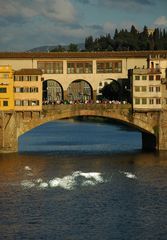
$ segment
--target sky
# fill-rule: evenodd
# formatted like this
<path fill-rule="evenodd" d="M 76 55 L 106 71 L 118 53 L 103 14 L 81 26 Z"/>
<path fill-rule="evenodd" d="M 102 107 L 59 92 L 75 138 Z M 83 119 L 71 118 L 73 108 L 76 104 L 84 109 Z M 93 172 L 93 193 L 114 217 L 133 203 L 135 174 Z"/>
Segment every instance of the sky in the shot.
<path fill-rule="evenodd" d="M 113 37 L 116 27 L 119 31 L 121 28 L 130 30 L 132 24 L 140 31 L 142 31 L 144 26 L 151 28 L 156 28 L 167 29 L 167 0 L 0 0 L 0 51 L 27 51 L 36 47 L 48 45 L 68 45 L 71 43 L 84 43 L 86 37 L 91 35 L 95 38 L 110 33 Z"/>

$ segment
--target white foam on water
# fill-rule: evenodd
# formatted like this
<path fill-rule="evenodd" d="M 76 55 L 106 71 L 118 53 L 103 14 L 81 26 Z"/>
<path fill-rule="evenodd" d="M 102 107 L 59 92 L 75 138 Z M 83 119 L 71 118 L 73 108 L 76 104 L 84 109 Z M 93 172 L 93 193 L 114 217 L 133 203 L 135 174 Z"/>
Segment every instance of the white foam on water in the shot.
<path fill-rule="evenodd" d="M 25 166 L 24 169 L 27 171 L 31 171 L 32 170 L 29 166 Z"/>
<path fill-rule="evenodd" d="M 68 190 L 73 190 L 75 187 L 80 186 L 94 186 L 100 183 L 104 183 L 105 182 L 103 176 L 102 178 L 102 174 L 98 172 L 86 172 L 76 171 L 69 175 L 65 176 L 61 178 L 56 177 L 52 179 L 47 182 L 43 181 L 42 178 L 35 179 L 31 181 L 27 180 L 22 181 L 21 184 L 22 186 L 32 188 L 32 187 L 36 187 L 41 189 L 48 188 L 55 188 L 59 187 Z M 78 182 L 78 178 L 80 178 L 79 180 Z"/>
<path fill-rule="evenodd" d="M 39 184 L 39 188 L 48 188 L 48 183 L 44 182 L 42 182 Z"/>
<path fill-rule="evenodd" d="M 55 178 L 49 181 L 50 188 L 51 187 L 60 187 L 64 189 L 71 190 L 74 188 L 75 184 L 76 184 L 75 177 L 69 175 L 67 176 L 66 176 L 62 178 Z"/>
<path fill-rule="evenodd" d="M 30 188 L 35 187 L 35 183 L 29 180 L 23 180 L 21 183 L 22 186 L 26 188 Z"/>
<path fill-rule="evenodd" d="M 137 179 L 136 175 L 129 172 L 122 172 L 127 178 L 136 179 Z"/>
<path fill-rule="evenodd" d="M 61 180 L 60 178 L 55 178 L 49 181 L 50 188 L 51 187 L 58 187 Z"/>
<path fill-rule="evenodd" d="M 33 176 L 33 173 L 29 171 L 29 172 L 26 173 L 27 176 Z"/>
<path fill-rule="evenodd" d="M 36 183 L 42 183 L 44 181 L 40 178 L 38 178 L 37 180 L 36 178 Z"/>
<path fill-rule="evenodd" d="M 87 179 L 93 179 L 97 182 L 99 183 L 102 182 L 100 183 L 104 182 L 104 180 L 102 176 L 101 177 L 101 173 L 97 172 L 93 172 L 85 173 L 81 172 L 80 175 L 81 176 L 85 177 Z"/>
<path fill-rule="evenodd" d="M 92 181 L 93 180 L 85 180 L 87 181 L 83 181 L 81 185 L 84 186 L 93 186 L 97 185 L 97 183 Z"/>

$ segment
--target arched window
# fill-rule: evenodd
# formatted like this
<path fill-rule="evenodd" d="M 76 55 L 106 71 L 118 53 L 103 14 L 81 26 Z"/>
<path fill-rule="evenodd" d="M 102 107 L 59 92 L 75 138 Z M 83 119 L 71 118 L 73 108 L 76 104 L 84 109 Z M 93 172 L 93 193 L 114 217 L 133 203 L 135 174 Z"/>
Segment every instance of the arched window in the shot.
<path fill-rule="evenodd" d="M 43 82 L 43 101 L 53 102 L 62 101 L 63 99 L 63 89 L 60 83 L 59 84 L 56 80 L 50 79 Z"/>
<path fill-rule="evenodd" d="M 67 90 L 67 96 L 68 100 L 73 101 L 77 101 L 84 102 L 88 100 L 92 100 L 93 96 L 93 91 L 91 86 L 87 81 L 79 79 L 80 80 L 76 80 L 72 82 L 69 86 Z"/>

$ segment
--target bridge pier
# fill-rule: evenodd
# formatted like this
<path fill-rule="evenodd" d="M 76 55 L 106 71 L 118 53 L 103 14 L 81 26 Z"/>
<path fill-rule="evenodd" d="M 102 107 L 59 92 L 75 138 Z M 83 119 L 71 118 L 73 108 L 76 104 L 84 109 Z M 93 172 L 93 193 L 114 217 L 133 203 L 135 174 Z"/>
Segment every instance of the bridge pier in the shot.
<path fill-rule="evenodd" d="M 18 150 L 18 145 L 17 130 L 16 117 L 14 112 L 5 112 L 1 111 L 0 114 L 0 152 L 17 152 Z"/>
<path fill-rule="evenodd" d="M 143 132 L 142 133 L 142 146 L 144 150 L 167 150 L 167 111 L 165 110 L 161 111 L 160 111 L 156 114 L 155 112 L 154 116 L 156 119 L 153 129 L 154 130 L 154 134 Z M 148 124 L 151 124 L 151 121 L 150 123 L 148 118 Z"/>
<path fill-rule="evenodd" d="M 157 136 L 157 145 L 159 150 L 167 150 L 167 112 L 166 110 L 159 112 L 159 122 L 155 130 L 156 138 Z"/>
<path fill-rule="evenodd" d="M 157 148 L 157 144 L 155 135 L 144 132 L 142 132 L 142 149 L 146 151 L 153 151 Z"/>

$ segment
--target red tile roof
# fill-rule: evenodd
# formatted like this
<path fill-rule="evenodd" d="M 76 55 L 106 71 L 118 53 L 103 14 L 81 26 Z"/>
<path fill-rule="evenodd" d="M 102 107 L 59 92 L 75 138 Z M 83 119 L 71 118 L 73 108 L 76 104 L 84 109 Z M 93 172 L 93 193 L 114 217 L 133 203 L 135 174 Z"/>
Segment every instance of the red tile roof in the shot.
<path fill-rule="evenodd" d="M 167 58 L 167 50 L 163 50 L 161 51 L 120 51 L 100 52 L 48 52 L 50 53 L 42 52 L 0 52 L 0 59 L 2 58 L 6 58 L 11 59 L 11 58 L 15 59 L 19 59 L 26 58 L 36 59 L 41 58 L 39 59 L 46 58 L 60 58 L 64 59 L 73 58 L 117 58 L 133 58 L 131 57 L 140 58 L 146 58 L 150 55 L 165 55 Z"/>
<path fill-rule="evenodd" d="M 14 75 L 42 75 L 42 71 L 39 69 L 19 69 L 21 70 L 14 71 Z"/>

